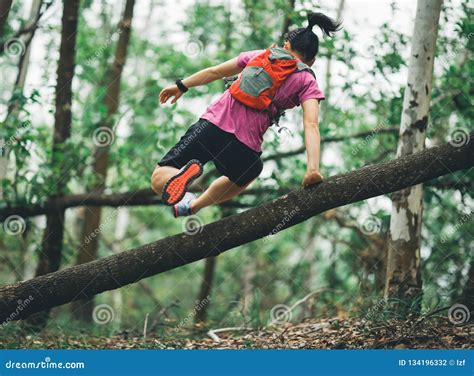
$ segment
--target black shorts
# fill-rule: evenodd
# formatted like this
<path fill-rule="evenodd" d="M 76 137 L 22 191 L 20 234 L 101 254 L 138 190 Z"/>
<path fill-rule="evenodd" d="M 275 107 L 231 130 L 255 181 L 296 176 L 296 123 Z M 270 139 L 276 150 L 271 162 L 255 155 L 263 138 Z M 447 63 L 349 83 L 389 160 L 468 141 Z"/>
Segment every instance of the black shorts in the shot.
<path fill-rule="evenodd" d="M 239 141 L 234 134 L 224 131 L 215 125 L 204 119 L 199 119 L 196 123 L 191 126 L 174 147 L 171 148 L 157 165 L 164 166 L 170 166 L 178 168 L 183 167 L 190 159 L 198 159 L 203 165 L 209 161 L 213 161 L 216 168 L 221 174 L 228 177 L 231 181 L 240 186 L 244 186 L 259 176 L 263 168 L 263 164 L 260 158 L 261 153 L 258 153 Z"/>

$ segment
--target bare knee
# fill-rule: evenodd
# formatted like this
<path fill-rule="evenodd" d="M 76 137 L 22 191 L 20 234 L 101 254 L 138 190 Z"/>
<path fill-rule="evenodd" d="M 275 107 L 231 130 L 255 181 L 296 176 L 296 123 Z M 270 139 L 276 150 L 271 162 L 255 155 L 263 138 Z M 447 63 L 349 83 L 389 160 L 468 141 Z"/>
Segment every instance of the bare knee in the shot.
<path fill-rule="evenodd" d="M 158 165 L 153 172 L 151 178 L 151 188 L 156 194 L 161 195 L 163 187 L 170 178 L 179 172 L 179 169 L 169 166 L 160 166 Z"/>
<path fill-rule="evenodd" d="M 162 169 L 159 165 L 154 170 L 151 176 L 151 187 L 153 191 L 157 194 L 161 194 L 163 186 Z"/>

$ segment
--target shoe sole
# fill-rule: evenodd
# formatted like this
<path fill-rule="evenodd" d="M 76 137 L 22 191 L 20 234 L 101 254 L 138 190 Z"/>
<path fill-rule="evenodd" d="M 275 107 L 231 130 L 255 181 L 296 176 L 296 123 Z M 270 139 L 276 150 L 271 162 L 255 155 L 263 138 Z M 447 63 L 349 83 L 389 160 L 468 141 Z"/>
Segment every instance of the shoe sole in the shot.
<path fill-rule="evenodd" d="M 187 191 L 190 184 L 200 176 L 202 175 L 203 169 L 201 162 L 194 159 L 190 160 L 178 174 L 170 178 L 163 188 L 162 195 L 162 200 L 164 204 L 168 206 L 172 206 L 179 202 L 184 196 Z"/>

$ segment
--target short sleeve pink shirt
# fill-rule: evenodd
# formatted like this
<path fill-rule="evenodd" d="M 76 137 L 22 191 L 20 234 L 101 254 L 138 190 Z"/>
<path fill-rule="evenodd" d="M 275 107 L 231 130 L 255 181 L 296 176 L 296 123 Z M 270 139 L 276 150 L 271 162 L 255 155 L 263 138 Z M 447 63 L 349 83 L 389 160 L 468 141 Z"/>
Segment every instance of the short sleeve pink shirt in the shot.
<path fill-rule="evenodd" d="M 263 141 L 263 136 L 267 130 L 270 124 L 269 115 L 266 111 L 261 111 L 250 108 L 235 100 L 230 94 L 227 89 L 222 95 L 209 106 L 201 117 L 214 124 L 226 132 L 233 133 L 237 139 L 256 152 L 261 152 L 261 145 Z M 305 101 L 311 99 L 322 100 L 326 98 L 320 89 L 314 76 L 308 71 L 294 72 L 282 83 L 275 96 L 274 100 L 277 107 L 285 110 L 298 106 Z M 264 51 L 262 50 L 255 50 L 241 53 L 238 57 L 238 66 L 244 68 L 252 57 Z"/>

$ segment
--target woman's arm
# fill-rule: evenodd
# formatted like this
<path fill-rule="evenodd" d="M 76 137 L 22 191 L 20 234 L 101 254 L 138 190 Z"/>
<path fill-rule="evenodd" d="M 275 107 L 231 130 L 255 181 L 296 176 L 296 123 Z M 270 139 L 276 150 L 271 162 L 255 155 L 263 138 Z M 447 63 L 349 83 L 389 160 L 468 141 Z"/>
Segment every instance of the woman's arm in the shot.
<path fill-rule="evenodd" d="M 182 81 L 185 86 L 189 88 L 207 84 L 220 79 L 238 74 L 243 70 L 237 63 L 237 57 L 212 67 L 206 68 L 188 77 Z M 160 102 L 163 104 L 167 102 L 169 98 L 174 97 L 174 98 L 171 102 L 173 105 L 183 94 L 175 84 L 162 90 L 159 96 Z"/>
<path fill-rule="evenodd" d="M 307 155 L 307 170 L 303 180 L 303 187 L 305 187 L 323 180 L 323 178 L 319 171 L 320 157 L 320 137 L 318 121 L 319 109 L 319 101 L 316 99 L 310 99 L 302 103 L 303 111 L 304 136 Z"/>

